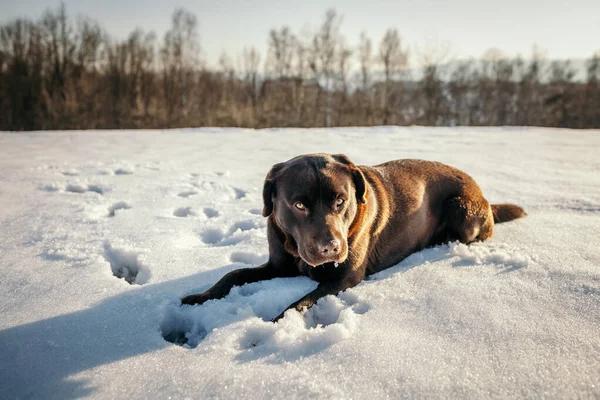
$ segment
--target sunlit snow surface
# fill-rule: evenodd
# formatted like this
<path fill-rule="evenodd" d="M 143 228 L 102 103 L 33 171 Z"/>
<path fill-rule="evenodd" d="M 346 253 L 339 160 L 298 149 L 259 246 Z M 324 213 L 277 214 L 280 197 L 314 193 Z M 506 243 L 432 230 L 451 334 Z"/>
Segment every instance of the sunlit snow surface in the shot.
<path fill-rule="evenodd" d="M 150 131 L 0 133 L 0 398 L 68 399 L 86 396 L 109 399 L 186 398 L 484 398 L 493 397 L 598 398 L 600 389 L 600 132 L 538 129 L 417 128 L 284 129 L 259 131 L 232 129 Z M 279 279 L 235 288 L 227 298 L 195 307 L 179 307 L 179 297 L 203 291 L 232 269 L 257 265 L 267 260 L 266 220 L 260 215 L 262 181 L 272 164 L 309 152 L 345 153 L 358 164 L 373 164 L 397 158 L 418 158 L 442 161 L 471 173 L 491 202 L 514 202 L 527 208 L 528 218 L 497 226 L 492 240 L 468 246 L 455 243 L 424 250 L 338 296 L 328 296 L 303 315 L 291 311 L 277 325 L 266 321 L 317 285 L 307 278 Z"/>

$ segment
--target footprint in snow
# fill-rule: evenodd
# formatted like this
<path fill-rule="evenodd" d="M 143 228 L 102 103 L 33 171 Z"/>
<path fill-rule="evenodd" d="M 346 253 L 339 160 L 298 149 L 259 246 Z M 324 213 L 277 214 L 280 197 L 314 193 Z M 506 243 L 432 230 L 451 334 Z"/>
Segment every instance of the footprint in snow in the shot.
<path fill-rule="evenodd" d="M 62 171 L 62 174 L 66 176 L 78 176 L 79 174 L 78 170 L 70 169 L 68 170 Z"/>
<path fill-rule="evenodd" d="M 108 217 L 113 217 L 116 215 L 116 211 L 118 210 L 122 210 L 131 209 L 131 205 L 124 201 L 119 201 L 108 208 L 109 214 L 108 212 Z"/>
<path fill-rule="evenodd" d="M 237 200 L 245 198 L 247 195 L 247 191 L 218 181 L 203 180 L 198 182 L 191 182 L 191 185 L 197 189 L 204 194 L 210 195 L 212 199 L 220 199 L 225 201 L 232 200 Z"/>
<path fill-rule="evenodd" d="M 101 196 L 104 192 L 104 189 L 97 185 L 69 184 L 68 184 L 65 189 L 67 192 L 76 193 L 94 192 L 100 194 Z"/>
<path fill-rule="evenodd" d="M 151 277 L 150 269 L 138 260 L 138 253 L 132 250 L 121 249 L 112 247 L 108 242 L 104 244 L 104 259 L 109 262 L 113 275 L 119 279 L 123 279 L 130 284 L 142 285 L 148 282 Z"/>
<path fill-rule="evenodd" d="M 209 228 L 205 230 L 200 234 L 202 240 L 205 244 L 214 245 L 218 244 L 220 241 L 224 239 L 225 235 L 219 228 Z"/>
<path fill-rule="evenodd" d="M 193 211 L 192 207 L 180 207 L 174 210 L 173 215 L 177 217 L 183 217 L 194 216 L 198 214 Z M 203 209 L 203 213 L 206 218 L 211 219 L 219 216 L 219 212 L 213 208 L 207 207 Z"/>
<path fill-rule="evenodd" d="M 206 244 L 218 247 L 229 246 L 237 244 L 248 238 L 248 235 L 243 235 L 245 232 L 263 227 L 262 225 L 253 220 L 246 220 L 234 223 L 226 233 L 219 228 L 208 228 L 200 233 L 201 240 Z"/>
<path fill-rule="evenodd" d="M 132 168 L 128 168 L 124 167 L 123 168 L 119 168 L 114 170 L 114 174 L 117 175 L 129 175 L 134 173 L 134 171 Z"/>
<path fill-rule="evenodd" d="M 206 206 L 203 210 L 204 213 L 207 218 L 214 218 L 219 216 L 220 215 L 219 211 L 213 208 L 207 207 Z"/>
<path fill-rule="evenodd" d="M 242 232 L 260 228 L 261 227 L 256 221 L 252 220 L 245 220 L 243 221 L 239 221 L 235 223 L 230 227 L 229 232 L 230 235 L 234 233 L 238 230 Z"/>
<path fill-rule="evenodd" d="M 208 245 L 219 247 L 223 247 L 235 245 L 241 242 L 246 239 L 246 237 L 238 236 L 227 236 L 221 229 L 217 228 L 209 228 L 200 233 L 200 235 L 202 242 Z"/>
<path fill-rule="evenodd" d="M 235 198 L 238 200 L 243 198 L 246 197 L 247 193 L 247 192 L 241 189 L 237 188 L 233 188 L 233 189 L 235 193 Z"/>
<path fill-rule="evenodd" d="M 179 217 L 187 217 L 194 214 L 191 207 L 179 207 L 181 208 L 177 208 L 173 213 L 174 216 Z"/>
<path fill-rule="evenodd" d="M 55 192 L 60 190 L 60 186 L 58 184 L 54 183 L 52 184 L 50 184 L 42 185 L 39 189 L 46 192 Z"/>
<path fill-rule="evenodd" d="M 196 191 L 184 191 L 179 193 L 178 196 L 181 197 L 185 198 L 193 196 L 199 193 Z"/>

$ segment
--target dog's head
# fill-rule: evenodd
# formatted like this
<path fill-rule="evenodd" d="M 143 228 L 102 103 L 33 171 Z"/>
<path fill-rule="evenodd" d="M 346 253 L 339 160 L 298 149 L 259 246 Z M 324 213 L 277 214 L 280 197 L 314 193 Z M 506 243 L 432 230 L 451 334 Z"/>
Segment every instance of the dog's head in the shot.
<path fill-rule="evenodd" d="M 266 178 L 263 190 L 264 207 L 263 212 L 264 217 L 272 215 L 276 223 L 286 236 L 285 247 L 286 251 L 302 258 L 308 265 L 315 266 L 330 262 L 342 263 L 348 258 L 348 233 L 351 225 L 357 215 L 359 204 L 367 202 L 367 186 L 364 175 L 345 155 L 314 154 L 299 156 L 286 162 L 274 165 Z"/>

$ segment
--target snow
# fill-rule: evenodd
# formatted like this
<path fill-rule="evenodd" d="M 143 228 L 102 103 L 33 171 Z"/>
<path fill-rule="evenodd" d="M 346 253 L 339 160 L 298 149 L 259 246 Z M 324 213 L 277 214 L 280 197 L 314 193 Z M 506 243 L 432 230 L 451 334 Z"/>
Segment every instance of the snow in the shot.
<path fill-rule="evenodd" d="M 0 398 L 68 399 L 89 396 L 100 399 L 125 398 L 482 398 L 495 397 L 592 398 L 600 396 L 600 254 L 598 236 L 600 229 L 600 132 L 533 128 L 378 128 L 244 130 L 240 129 L 196 129 L 165 131 L 123 131 L 0 133 Z M 397 158 L 421 158 L 445 162 L 471 173 L 491 202 L 512 202 L 523 206 L 529 214 L 526 218 L 497 226 L 492 240 L 467 246 L 456 242 L 421 251 L 338 296 L 328 296 L 306 313 L 289 312 L 276 324 L 265 322 L 317 285 L 307 278 L 276 279 L 235 288 L 227 298 L 193 307 L 178 305 L 182 296 L 203 291 L 230 270 L 261 264 L 267 259 L 266 220 L 260 215 L 262 182 L 271 165 L 305 152 L 345 153 L 358 164 L 373 164 Z"/>

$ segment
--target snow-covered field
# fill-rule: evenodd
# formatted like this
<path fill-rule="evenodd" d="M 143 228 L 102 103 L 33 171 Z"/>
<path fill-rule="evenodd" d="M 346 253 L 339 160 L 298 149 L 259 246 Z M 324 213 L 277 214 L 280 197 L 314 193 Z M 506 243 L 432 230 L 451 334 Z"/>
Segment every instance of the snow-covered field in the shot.
<path fill-rule="evenodd" d="M 213 129 L 158 131 L 0 133 L 0 399 L 136 398 L 483 398 L 599 398 L 600 389 L 600 132 L 539 129 L 412 128 L 269 130 Z M 373 164 L 397 158 L 419 158 L 442 161 L 465 170 L 477 180 L 490 202 L 512 202 L 526 207 L 529 217 L 497 226 L 492 240 L 468 246 L 454 243 L 424 250 L 337 297 L 328 296 L 303 315 L 293 312 L 276 324 L 265 322 L 316 285 L 307 278 L 279 279 L 235 288 L 227 298 L 195 307 L 179 307 L 180 296 L 205 290 L 229 270 L 262 263 L 267 257 L 266 220 L 260 215 L 262 182 L 271 165 L 299 154 L 318 151 L 344 153 L 358 164 Z M 180 341 L 187 336 L 185 347 L 164 340 Z"/>

